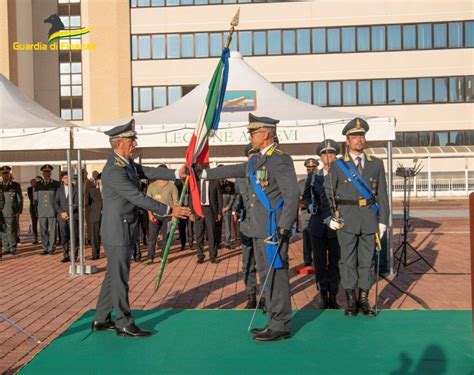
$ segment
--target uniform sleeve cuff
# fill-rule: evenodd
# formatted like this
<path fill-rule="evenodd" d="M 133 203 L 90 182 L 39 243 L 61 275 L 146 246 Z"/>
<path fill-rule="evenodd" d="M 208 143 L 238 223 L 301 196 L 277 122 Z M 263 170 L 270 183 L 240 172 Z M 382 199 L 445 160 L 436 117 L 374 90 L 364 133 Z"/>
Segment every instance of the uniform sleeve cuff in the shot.
<path fill-rule="evenodd" d="M 180 174 L 179 169 L 176 169 L 175 172 L 175 179 L 179 180 L 180 178 Z"/>
<path fill-rule="evenodd" d="M 202 179 L 206 179 L 207 177 L 207 170 L 203 170 L 201 176 Z"/>

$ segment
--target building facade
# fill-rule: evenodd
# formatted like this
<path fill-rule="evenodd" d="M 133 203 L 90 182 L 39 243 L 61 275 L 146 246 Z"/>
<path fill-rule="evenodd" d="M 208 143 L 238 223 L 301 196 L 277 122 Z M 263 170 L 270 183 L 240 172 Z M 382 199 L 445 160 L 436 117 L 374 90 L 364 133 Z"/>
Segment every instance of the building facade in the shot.
<path fill-rule="evenodd" d="M 79 124 L 100 123 L 165 106 L 184 96 L 211 74 L 227 37 L 230 20 L 240 6 L 240 21 L 231 48 L 240 51 L 247 62 L 270 81 L 290 95 L 312 104 L 370 116 L 394 116 L 397 120 L 397 138 L 393 146 L 405 148 L 430 147 L 460 158 L 440 159 L 433 165 L 434 171 L 447 171 L 463 175 L 474 168 L 470 151 L 461 147 L 474 145 L 474 11 L 471 1 L 350 1 L 272 2 L 225 0 L 9 0 L 0 4 L 1 37 L 0 72 L 6 75 L 25 92 L 54 113 Z M 79 38 L 75 43 L 93 45 L 92 49 L 68 49 L 56 51 L 12 51 L 12 41 L 31 42 L 47 40 L 49 25 L 43 21 L 56 12 L 67 29 L 91 27 L 91 32 Z"/>

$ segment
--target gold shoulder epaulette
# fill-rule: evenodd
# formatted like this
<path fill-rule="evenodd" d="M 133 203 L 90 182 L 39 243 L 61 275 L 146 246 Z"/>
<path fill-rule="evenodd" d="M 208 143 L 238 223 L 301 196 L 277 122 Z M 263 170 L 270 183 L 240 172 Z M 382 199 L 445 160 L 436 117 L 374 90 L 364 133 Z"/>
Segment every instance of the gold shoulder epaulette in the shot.
<path fill-rule="evenodd" d="M 347 152 L 344 156 L 344 160 L 345 162 L 349 162 L 350 161 L 350 157 L 348 153 Z"/>
<path fill-rule="evenodd" d="M 267 152 L 266 155 L 272 155 L 274 152 L 277 155 L 281 155 L 285 154 L 284 152 L 277 148 L 278 146 L 278 144 L 276 144 L 270 148 Z"/>
<path fill-rule="evenodd" d="M 125 161 L 123 161 L 120 157 L 116 156 L 115 155 L 114 165 L 116 166 L 120 166 L 118 167 L 124 168 L 126 165 Z"/>
<path fill-rule="evenodd" d="M 366 156 L 368 161 L 377 160 L 379 159 L 373 155 L 371 155 L 367 154 Z"/>

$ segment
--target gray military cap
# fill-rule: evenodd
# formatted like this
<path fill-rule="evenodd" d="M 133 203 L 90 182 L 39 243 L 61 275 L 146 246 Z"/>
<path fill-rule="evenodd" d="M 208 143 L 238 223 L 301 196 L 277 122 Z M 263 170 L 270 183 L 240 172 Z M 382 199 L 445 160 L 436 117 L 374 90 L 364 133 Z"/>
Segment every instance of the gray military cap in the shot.
<path fill-rule="evenodd" d="M 119 138 L 126 138 L 137 139 L 137 134 L 135 130 L 135 120 L 131 119 L 127 124 L 121 125 L 115 127 L 103 133 L 110 137 L 110 139 Z"/>
<path fill-rule="evenodd" d="M 319 156 L 324 153 L 330 152 L 334 152 L 336 155 L 340 153 L 340 148 L 339 144 L 335 141 L 331 139 L 327 139 L 327 140 L 322 142 L 317 146 L 316 150 L 316 154 Z"/>
<path fill-rule="evenodd" d="M 276 127 L 279 122 L 279 120 L 274 119 L 267 117 L 258 117 L 254 115 L 251 113 L 249 113 L 249 123 L 247 127 L 248 131 L 248 132 L 252 132 L 260 128 L 275 128 L 276 130 Z"/>
<path fill-rule="evenodd" d="M 343 136 L 344 135 L 365 134 L 369 129 L 369 125 L 364 119 L 357 117 L 348 122 L 348 123 L 344 128 L 342 132 Z"/>

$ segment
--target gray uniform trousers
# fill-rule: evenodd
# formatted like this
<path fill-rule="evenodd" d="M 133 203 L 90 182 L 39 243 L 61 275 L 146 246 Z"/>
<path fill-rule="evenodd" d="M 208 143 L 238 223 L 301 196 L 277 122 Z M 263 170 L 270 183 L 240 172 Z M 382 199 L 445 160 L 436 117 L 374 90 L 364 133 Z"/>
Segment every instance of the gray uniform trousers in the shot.
<path fill-rule="evenodd" d="M 104 279 L 97 303 L 95 320 L 101 322 L 106 321 L 111 311 L 115 309 L 116 315 L 115 323 L 117 328 L 122 328 L 134 322 L 131 313 L 128 295 L 129 289 L 128 283 L 132 251 L 131 246 L 116 246 L 104 244 L 105 251 L 107 259 L 106 275 Z"/>
<path fill-rule="evenodd" d="M 358 288 L 366 290 L 370 289 L 374 283 L 375 279 L 375 261 L 374 263 L 375 234 L 355 234 L 339 230 L 337 234 L 341 250 L 341 257 L 339 263 L 339 268 L 341 280 L 341 284 L 344 289 L 354 289 Z"/>
<path fill-rule="evenodd" d="M 55 217 L 40 217 L 39 219 L 41 239 L 42 246 L 44 250 L 50 253 L 54 253 L 56 248 L 55 247 L 56 242 L 57 218 Z"/>
<path fill-rule="evenodd" d="M 4 220 L 5 224 L 1 233 L 1 238 L 3 246 L 3 251 L 13 253 L 16 251 L 17 243 L 17 239 L 18 221 L 17 217 L 5 217 Z"/>
<path fill-rule="evenodd" d="M 291 303 L 291 299 L 288 270 L 288 244 L 284 244 L 281 249 L 280 256 L 285 267 L 281 269 L 273 269 L 270 273 L 265 290 L 264 296 L 267 309 L 267 314 L 269 317 L 268 328 L 275 331 L 291 331 L 290 323 L 292 312 Z M 262 286 L 269 268 L 267 261 L 267 257 L 264 244 L 264 239 L 254 237 L 253 242 L 257 267 Z M 279 292 L 273 293 L 274 290 Z"/>
<path fill-rule="evenodd" d="M 246 288 L 246 293 L 248 296 L 256 294 L 257 290 L 256 267 L 256 263 L 254 250 L 253 245 L 253 239 L 244 234 L 241 230 L 240 235 L 241 239 L 242 255 L 242 267 L 244 283 Z"/>
<path fill-rule="evenodd" d="M 232 226 L 232 214 L 230 210 L 225 213 L 222 214 L 223 228 L 223 240 L 224 244 L 229 245 L 231 244 Z"/>

